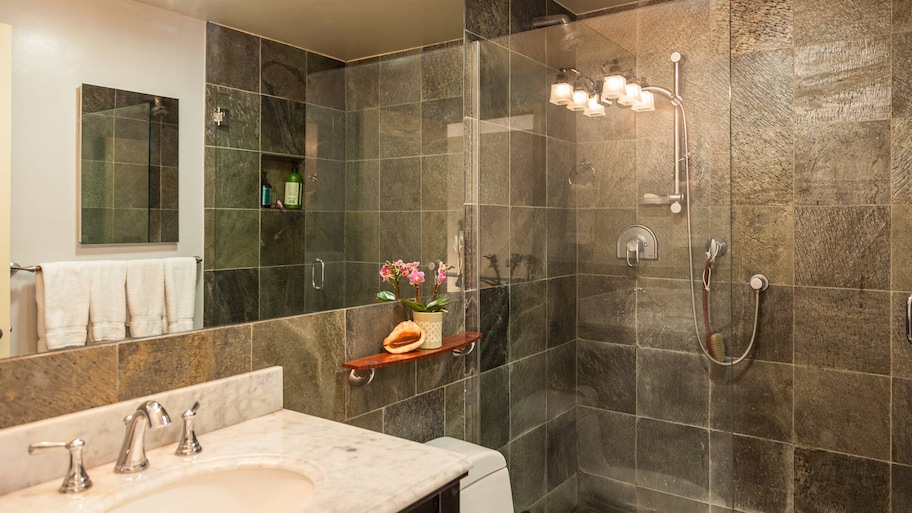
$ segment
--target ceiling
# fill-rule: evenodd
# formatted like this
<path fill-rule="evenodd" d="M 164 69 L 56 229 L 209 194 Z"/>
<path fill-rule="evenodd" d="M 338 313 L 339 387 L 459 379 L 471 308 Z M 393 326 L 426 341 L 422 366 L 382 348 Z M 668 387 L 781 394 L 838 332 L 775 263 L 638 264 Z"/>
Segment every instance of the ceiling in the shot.
<path fill-rule="evenodd" d="M 348 61 L 463 38 L 464 0 L 135 0 L 142 3 L 217 23 L 290 44 L 341 60 Z M 632 0 L 560 0 L 561 4 L 578 14 L 630 2 Z"/>

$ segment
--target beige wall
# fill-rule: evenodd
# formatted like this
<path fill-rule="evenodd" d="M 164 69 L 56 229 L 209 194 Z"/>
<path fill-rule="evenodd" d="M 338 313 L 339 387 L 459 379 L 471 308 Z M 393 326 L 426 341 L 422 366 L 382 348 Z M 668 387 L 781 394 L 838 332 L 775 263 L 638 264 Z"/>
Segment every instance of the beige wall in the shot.
<path fill-rule="evenodd" d="M 133 2 L 114 0 L 88 0 L 84 1 L 48 0 L 28 1 L 0 0 L 0 22 L 13 25 L 12 75 L 13 95 L 12 120 L 13 132 L 12 145 L 11 258 L 23 264 L 80 259 L 202 255 L 203 138 L 205 27 L 202 21 Z M 83 82 L 177 98 L 181 100 L 180 167 L 180 243 L 167 245 L 80 247 L 77 241 L 77 89 Z M 20 272 L 12 281 L 12 320 L 15 330 L 14 353 L 30 348 L 35 340 L 34 276 Z"/>
<path fill-rule="evenodd" d="M 10 148 L 11 140 L 11 118 L 10 113 L 11 83 L 10 79 L 11 61 L 11 27 L 0 23 L 0 261 L 6 261 L 9 256 L 9 242 L 10 168 L 11 152 Z M 10 348 L 9 319 L 9 295 L 0 293 L 0 342 L 0 357 L 8 356 Z M 0 273 L 0 290 L 9 290 L 9 279 L 5 273 Z"/>

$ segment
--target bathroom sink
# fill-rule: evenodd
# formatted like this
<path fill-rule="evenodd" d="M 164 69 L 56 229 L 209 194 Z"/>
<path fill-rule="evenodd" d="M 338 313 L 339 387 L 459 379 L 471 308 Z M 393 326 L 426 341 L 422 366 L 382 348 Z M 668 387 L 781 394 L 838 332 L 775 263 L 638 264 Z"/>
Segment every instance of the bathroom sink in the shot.
<path fill-rule="evenodd" d="M 221 470 L 195 475 L 154 488 L 136 497 L 132 497 L 106 512 L 108 513 L 160 513 L 164 511 L 171 513 L 197 513 L 204 512 L 237 513 L 262 512 L 279 513 L 300 511 L 313 495 L 316 488 L 312 479 L 302 473 L 287 469 L 271 467 L 244 467 Z"/>

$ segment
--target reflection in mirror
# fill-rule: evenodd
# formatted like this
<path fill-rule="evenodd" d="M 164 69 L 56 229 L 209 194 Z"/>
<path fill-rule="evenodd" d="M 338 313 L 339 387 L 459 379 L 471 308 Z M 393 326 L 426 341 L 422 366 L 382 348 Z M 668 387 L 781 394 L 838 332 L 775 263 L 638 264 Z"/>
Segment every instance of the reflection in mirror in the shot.
<path fill-rule="evenodd" d="M 84 84 L 81 89 L 81 153 L 79 178 L 81 186 L 80 203 L 80 243 L 87 244 L 178 242 L 178 99 Z"/>
<path fill-rule="evenodd" d="M 462 287 L 459 239 L 464 230 L 463 105 L 463 48 L 462 39 L 345 63 L 301 49 L 210 23 L 207 30 L 207 116 L 228 110 L 228 123 L 206 122 L 206 246 L 204 290 L 204 326 L 211 327 L 372 304 L 381 286 L 379 269 L 386 260 L 420 261 L 429 277 L 440 261 L 456 266 L 444 290 L 453 298 Z M 287 191 L 288 175 L 296 168 L 303 182 L 302 209 L 278 208 Z M 261 194 L 264 182 L 270 184 L 272 201 L 264 205 Z"/>

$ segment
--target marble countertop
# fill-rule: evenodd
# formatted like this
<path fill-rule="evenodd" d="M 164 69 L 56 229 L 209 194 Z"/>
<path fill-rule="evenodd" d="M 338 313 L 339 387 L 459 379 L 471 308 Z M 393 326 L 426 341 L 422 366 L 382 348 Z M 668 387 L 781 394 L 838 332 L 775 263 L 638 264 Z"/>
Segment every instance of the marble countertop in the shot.
<path fill-rule="evenodd" d="M 168 483 L 177 482 L 188 476 L 233 467 L 239 462 L 246 467 L 278 467 L 296 470 L 308 476 L 316 485 L 316 492 L 299 512 L 396 513 L 459 477 L 469 470 L 470 462 L 458 454 L 339 423 L 284 410 L 199 436 L 203 451 L 192 458 L 176 457 L 174 443 L 146 453 L 151 463 L 150 468 L 138 474 L 120 475 L 113 473 L 113 462 L 88 470 L 94 486 L 85 492 L 65 495 L 57 492 L 65 470 L 62 464 L 59 479 L 0 496 L 0 511 L 6 513 L 44 511 L 67 512 L 103 512 L 131 498 Z"/>

